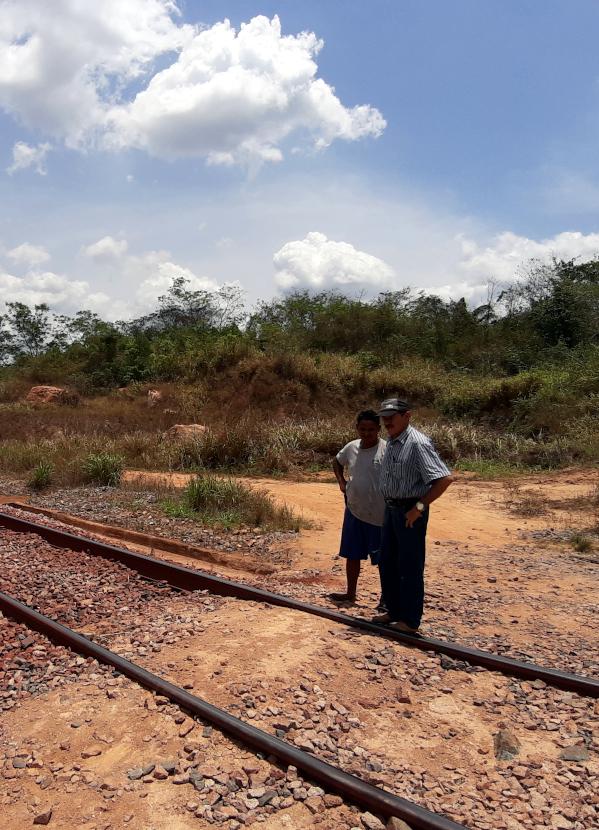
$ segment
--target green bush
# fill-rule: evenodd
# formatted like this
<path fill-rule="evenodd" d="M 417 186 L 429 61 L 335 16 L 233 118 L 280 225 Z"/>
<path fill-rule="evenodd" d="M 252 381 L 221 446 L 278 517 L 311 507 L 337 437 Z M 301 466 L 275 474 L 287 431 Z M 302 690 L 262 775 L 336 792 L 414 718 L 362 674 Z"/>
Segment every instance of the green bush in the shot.
<path fill-rule="evenodd" d="M 269 495 L 263 491 L 254 489 L 231 479 L 221 478 L 211 475 L 201 475 L 192 479 L 184 493 L 184 505 L 200 517 L 203 522 L 228 527 L 243 525 L 254 527 L 263 527 L 280 530 L 297 530 L 306 524 L 287 507 L 276 505 Z"/>
<path fill-rule="evenodd" d="M 85 481 L 101 486 L 118 486 L 121 480 L 122 474 L 124 467 L 124 458 L 120 455 L 102 452 L 90 454 L 84 459 L 82 466 L 82 473 Z"/>
<path fill-rule="evenodd" d="M 54 468 L 52 464 L 46 461 L 40 461 L 33 469 L 27 481 L 28 488 L 36 491 L 40 491 L 48 487 L 52 482 Z"/>

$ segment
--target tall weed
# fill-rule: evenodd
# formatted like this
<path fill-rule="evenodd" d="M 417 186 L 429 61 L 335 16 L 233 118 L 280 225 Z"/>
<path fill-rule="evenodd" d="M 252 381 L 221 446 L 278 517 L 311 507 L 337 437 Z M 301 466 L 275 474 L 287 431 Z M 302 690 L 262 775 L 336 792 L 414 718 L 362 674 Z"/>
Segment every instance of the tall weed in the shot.
<path fill-rule="evenodd" d="M 27 487 L 36 491 L 41 491 L 47 488 L 52 482 L 52 478 L 54 470 L 53 465 L 46 461 L 40 461 L 33 469 L 27 481 Z"/>
<path fill-rule="evenodd" d="M 211 475 L 200 475 L 191 480 L 184 493 L 184 501 L 187 507 L 199 516 L 204 523 L 231 526 L 242 525 L 280 530 L 296 530 L 307 525 L 286 506 L 278 506 L 264 491 L 256 490 L 231 479 L 224 479 Z"/>
<path fill-rule="evenodd" d="M 124 466 L 124 461 L 123 457 L 119 455 L 103 452 L 88 455 L 84 460 L 82 466 L 82 472 L 84 480 L 90 483 L 101 486 L 117 486 L 120 482 Z"/>

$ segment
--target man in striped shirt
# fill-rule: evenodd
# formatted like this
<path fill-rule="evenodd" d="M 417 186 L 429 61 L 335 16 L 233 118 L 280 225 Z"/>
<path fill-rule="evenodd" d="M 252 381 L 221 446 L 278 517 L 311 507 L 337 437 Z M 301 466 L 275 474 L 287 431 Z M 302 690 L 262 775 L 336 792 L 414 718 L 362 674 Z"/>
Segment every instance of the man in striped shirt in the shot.
<path fill-rule="evenodd" d="M 410 425 L 411 409 L 407 401 L 397 398 L 391 398 L 382 402 L 379 412 L 388 434 L 388 441 L 381 469 L 380 488 L 386 503 L 381 542 L 380 572 L 383 598 L 388 612 L 374 618 L 375 622 L 387 624 L 397 630 L 414 634 L 419 628 L 423 609 L 424 593 L 425 540 L 430 504 L 442 495 L 454 479 L 450 471 L 436 452 L 430 439 Z"/>

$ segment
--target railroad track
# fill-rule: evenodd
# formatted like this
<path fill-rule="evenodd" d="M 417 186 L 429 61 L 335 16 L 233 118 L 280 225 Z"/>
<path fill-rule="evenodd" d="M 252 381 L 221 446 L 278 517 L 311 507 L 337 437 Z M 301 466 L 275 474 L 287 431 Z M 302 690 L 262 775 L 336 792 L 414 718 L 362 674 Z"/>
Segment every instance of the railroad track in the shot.
<path fill-rule="evenodd" d="M 158 694 L 166 697 L 194 716 L 211 723 L 227 734 L 258 751 L 274 756 L 283 763 L 293 766 L 331 791 L 340 794 L 348 800 L 386 817 L 394 816 L 407 822 L 416 830 L 464 830 L 464 826 L 353 776 L 232 715 L 98 644 L 67 627 L 43 615 L 0 591 L 0 609 L 6 615 L 43 634 L 55 642 L 83 655 L 92 657 Z"/>
<path fill-rule="evenodd" d="M 521 661 L 508 657 L 432 638 L 398 632 L 359 617 L 351 616 L 322 606 L 314 605 L 238 582 L 216 576 L 67 532 L 0 512 L 0 525 L 17 532 L 36 533 L 52 545 L 97 555 L 120 563 L 146 577 L 183 590 L 206 590 L 217 595 L 265 603 L 299 611 L 327 619 L 333 622 L 393 640 L 418 649 L 444 655 L 477 666 L 511 676 L 529 680 L 541 680 L 551 686 L 585 696 L 599 697 L 599 680 Z"/>
<path fill-rule="evenodd" d="M 124 675 L 166 697 L 195 716 L 212 723 L 226 733 L 259 751 L 274 755 L 286 764 L 292 764 L 328 789 L 342 795 L 348 800 L 385 816 L 395 816 L 422 830 L 458 830 L 462 825 L 367 783 L 235 717 L 139 666 L 100 646 L 91 640 L 32 609 L 7 594 L 0 593 L 0 609 L 7 615 L 41 632 L 56 642 L 113 667 Z M 539 667 L 448 643 L 405 635 L 382 628 L 369 622 L 238 583 L 210 576 L 196 571 L 5 514 L 0 512 L 0 526 L 23 533 L 35 533 L 52 545 L 95 555 L 120 563 L 136 571 L 144 577 L 183 590 L 207 590 L 219 595 L 267 603 L 308 613 L 419 648 L 444 654 L 497 671 L 529 679 L 541 679 L 551 685 L 593 697 L 599 696 L 599 683 L 591 679 Z"/>

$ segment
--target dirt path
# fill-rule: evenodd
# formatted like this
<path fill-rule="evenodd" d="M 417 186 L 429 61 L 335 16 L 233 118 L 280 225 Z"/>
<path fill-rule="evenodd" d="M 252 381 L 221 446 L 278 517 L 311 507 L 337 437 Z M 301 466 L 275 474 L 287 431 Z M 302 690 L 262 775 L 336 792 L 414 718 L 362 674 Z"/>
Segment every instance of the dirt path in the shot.
<path fill-rule="evenodd" d="M 553 511 L 535 516 L 520 516 L 506 508 L 506 485 L 502 482 L 480 481 L 462 476 L 431 509 L 428 537 L 429 543 L 448 542 L 467 546 L 472 542 L 491 545 L 521 542 L 521 531 L 539 530 L 552 526 L 565 526 L 569 515 L 567 511 Z M 262 478 L 243 478 L 245 482 L 266 491 L 279 502 L 289 505 L 316 525 L 313 529 L 302 531 L 299 536 L 303 567 L 324 568 L 337 553 L 343 510 L 343 500 L 338 487 L 331 477 L 323 476 L 323 480 L 302 482 Z M 582 471 L 568 471 L 518 479 L 523 494 L 540 493 L 549 506 L 554 501 L 564 501 L 585 495 L 599 484 L 599 473 L 595 470 Z M 180 473 L 154 473 L 126 471 L 125 482 L 131 484 L 158 483 L 183 488 L 193 476 Z"/>
<path fill-rule="evenodd" d="M 584 531 L 599 526 L 595 499 L 596 470 L 569 471 L 519 478 L 517 486 L 499 481 L 485 482 L 462 476 L 431 509 L 427 558 L 427 602 L 422 632 L 541 661 L 584 674 L 597 669 L 595 658 L 599 641 L 597 537 L 590 535 L 596 550 L 580 555 L 564 539 L 573 530 Z M 310 588 L 310 598 L 325 602 L 327 592 L 344 587 L 343 565 L 337 556 L 343 504 L 337 485 L 324 475 L 320 481 L 296 482 L 267 479 L 243 479 L 252 486 L 259 487 L 314 522 L 314 528 L 301 531 L 294 543 L 295 555 L 291 568 L 283 568 L 263 583 L 275 591 L 286 581 L 295 595 Z M 358 605 L 350 611 L 361 614 L 372 613 L 379 594 L 378 571 L 365 562 L 360 580 Z M 126 480 L 137 485 L 156 479 L 171 486 L 185 486 L 190 476 L 129 473 Z"/>

